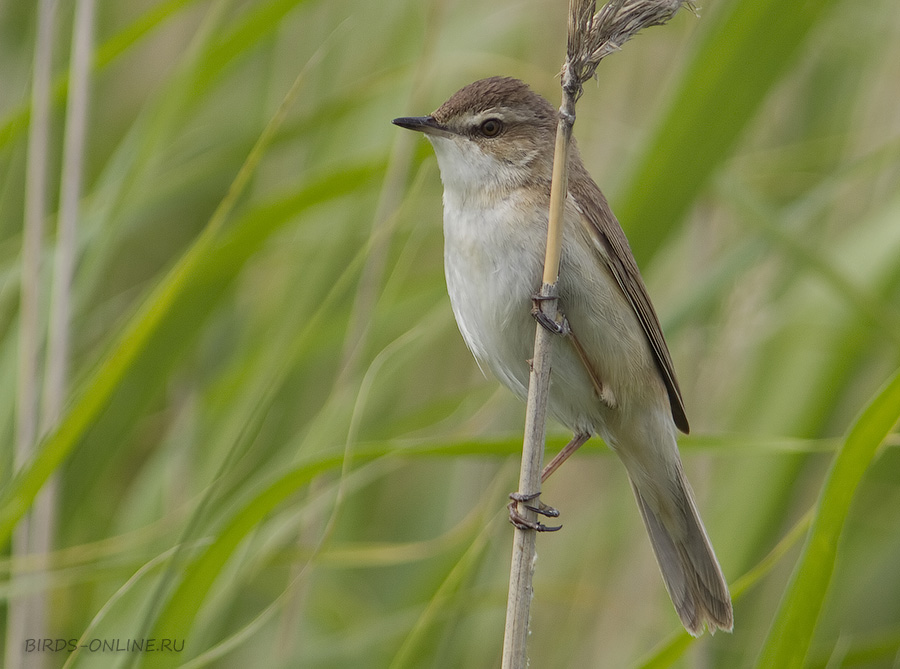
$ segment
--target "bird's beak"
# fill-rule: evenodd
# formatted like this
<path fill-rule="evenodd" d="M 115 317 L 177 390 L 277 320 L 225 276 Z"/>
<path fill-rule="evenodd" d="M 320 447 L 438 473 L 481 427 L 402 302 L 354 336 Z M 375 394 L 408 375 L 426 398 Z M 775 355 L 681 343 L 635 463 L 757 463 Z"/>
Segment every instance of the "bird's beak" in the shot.
<path fill-rule="evenodd" d="M 452 136 L 454 133 L 439 123 L 431 116 L 426 116 L 422 117 L 402 117 L 393 119 L 392 123 L 401 127 L 412 130 L 422 132 L 428 135 L 445 136 L 443 137 Z"/>

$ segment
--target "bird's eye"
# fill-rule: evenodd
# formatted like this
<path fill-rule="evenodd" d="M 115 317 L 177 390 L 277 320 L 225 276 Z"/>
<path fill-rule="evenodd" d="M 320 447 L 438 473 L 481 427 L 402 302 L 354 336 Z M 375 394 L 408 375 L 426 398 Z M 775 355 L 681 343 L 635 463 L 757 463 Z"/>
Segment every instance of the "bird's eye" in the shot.
<path fill-rule="evenodd" d="M 503 128 L 503 124 L 499 119 L 489 118 L 482 123 L 479 130 L 482 135 L 489 138 L 498 136 Z"/>

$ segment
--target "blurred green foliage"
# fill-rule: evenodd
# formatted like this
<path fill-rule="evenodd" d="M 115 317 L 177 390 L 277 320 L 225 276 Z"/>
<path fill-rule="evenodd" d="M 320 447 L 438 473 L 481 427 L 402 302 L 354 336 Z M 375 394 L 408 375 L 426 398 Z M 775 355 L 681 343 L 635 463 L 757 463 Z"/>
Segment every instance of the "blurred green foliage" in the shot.
<path fill-rule="evenodd" d="M 564 49 L 565 4 L 545 0 L 511 3 L 314 0 L 100 0 L 74 294 L 72 385 L 66 412 L 23 472 L 12 472 L 22 211 L 35 17 L 32 3 L 0 0 L 0 437 L 0 525 L 4 540 L 50 475 L 61 480 L 56 549 L 48 570 L 35 569 L 21 586 L 51 598 L 50 636 L 64 638 L 185 638 L 182 654 L 57 654 L 51 666 L 482 667 L 496 666 L 500 658 L 511 531 L 504 514 L 505 495 L 515 487 L 523 408 L 476 368 L 455 329 L 443 285 L 439 176 L 427 143 L 390 125 L 394 116 L 428 113 L 464 83 L 492 74 L 518 75 L 554 102 Z M 757 0 L 715 0 L 645 34 L 604 63 L 579 105 L 575 130 L 583 156 L 630 234 L 673 352 L 695 435 L 683 439 L 684 460 L 725 573 L 736 585 L 735 632 L 690 642 L 677 625 L 619 463 L 593 441 L 545 486 L 545 497 L 563 512 L 564 531 L 540 539 L 529 650 L 532 666 L 754 666 L 758 657 L 810 666 L 895 666 L 900 644 L 900 443 L 896 386 L 884 386 L 900 364 L 900 14 L 894 1 L 787 3 Z M 56 193 L 64 125 L 72 3 L 58 3 L 50 188 Z M 769 627 L 789 618 L 794 632 L 781 647 Z M 55 238 L 47 232 L 44 268 L 48 286 Z M 567 436 L 554 426 L 547 448 L 559 448 Z"/>

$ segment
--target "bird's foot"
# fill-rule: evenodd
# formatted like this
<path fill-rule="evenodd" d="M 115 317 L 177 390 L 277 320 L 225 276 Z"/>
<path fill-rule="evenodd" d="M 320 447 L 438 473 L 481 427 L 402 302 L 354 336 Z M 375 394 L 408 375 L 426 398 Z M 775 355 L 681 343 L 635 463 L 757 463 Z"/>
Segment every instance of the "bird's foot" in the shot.
<path fill-rule="evenodd" d="M 569 324 L 565 316 L 560 311 L 558 315 L 559 320 L 544 312 L 542 306 L 542 302 L 558 299 L 558 297 L 536 294 L 532 296 L 533 305 L 531 310 L 531 314 L 540 325 L 553 334 L 564 336 L 568 335 L 570 332 Z"/>
<path fill-rule="evenodd" d="M 540 493 L 525 494 L 514 492 L 509 495 L 511 501 L 508 505 L 510 523 L 522 530 L 529 529 L 540 532 L 551 532 L 560 530 L 562 526 L 548 526 L 536 521 L 528 519 L 521 515 L 518 510 L 518 504 L 522 503 L 525 507 L 535 513 L 548 517 L 559 517 L 559 511 L 538 500 Z M 537 500 L 537 504 L 528 504 Z"/>

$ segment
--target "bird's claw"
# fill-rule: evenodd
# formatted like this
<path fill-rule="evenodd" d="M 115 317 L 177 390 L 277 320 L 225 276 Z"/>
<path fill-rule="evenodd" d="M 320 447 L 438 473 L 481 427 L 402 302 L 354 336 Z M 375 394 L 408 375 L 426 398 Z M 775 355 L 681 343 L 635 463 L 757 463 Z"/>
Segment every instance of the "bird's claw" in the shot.
<path fill-rule="evenodd" d="M 557 335 L 565 336 L 569 334 L 570 330 L 568 322 L 565 316 L 560 314 L 561 320 L 557 320 L 543 311 L 541 307 L 541 302 L 552 300 L 557 298 L 553 296 L 547 296 L 539 294 L 532 295 L 533 304 L 531 314 L 540 325 L 550 332 Z"/>
<path fill-rule="evenodd" d="M 562 526 L 547 526 L 542 523 L 528 519 L 521 515 L 518 511 L 518 504 L 521 503 L 528 509 L 535 513 L 548 517 L 559 517 L 559 511 L 552 507 L 544 503 L 538 499 L 540 493 L 525 494 L 523 493 L 514 492 L 509 495 L 511 501 L 508 505 L 509 515 L 510 522 L 517 528 L 524 530 L 528 529 L 540 532 L 552 532 L 560 530 Z M 527 504 L 537 499 L 537 505 Z"/>

